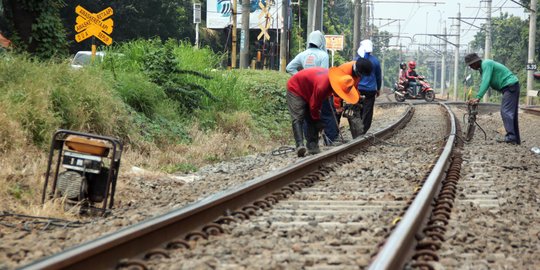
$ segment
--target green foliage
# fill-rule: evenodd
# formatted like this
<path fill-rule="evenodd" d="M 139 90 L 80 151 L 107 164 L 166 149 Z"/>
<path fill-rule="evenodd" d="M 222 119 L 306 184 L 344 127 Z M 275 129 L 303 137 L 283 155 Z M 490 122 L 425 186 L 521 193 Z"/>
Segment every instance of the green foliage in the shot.
<path fill-rule="evenodd" d="M 198 170 L 197 166 L 194 165 L 190 163 L 181 163 L 177 164 L 173 164 L 169 165 L 164 168 L 164 171 L 168 173 L 190 173 L 195 172 Z"/>
<path fill-rule="evenodd" d="M 167 145 L 171 143 L 189 142 L 190 138 L 185 130 L 185 125 L 180 118 L 169 115 L 157 115 L 153 118 L 149 118 L 141 114 L 134 114 L 134 124 L 137 130 L 139 130 L 139 135 L 146 141 Z"/>
<path fill-rule="evenodd" d="M 22 41 L 16 43 L 16 49 L 28 51 L 41 58 L 46 59 L 53 57 L 64 57 L 67 53 L 67 49 L 66 32 L 60 18 L 59 11 L 66 3 L 62 0 L 28 0 L 24 1 L 11 1 L 5 8 L 4 13 L 10 23 L 8 25 L 12 26 L 11 32 L 16 32 L 14 41 Z"/>
<path fill-rule="evenodd" d="M 166 101 L 166 95 L 162 89 L 157 85 L 149 81 L 148 77 L 141 73 L 122 73 L 118 78 L 115 87 L 116 90 L 124 102 L 137 112 L 143 114 L 151 120 L 159 110 L 159 105 Z"/>
<path fill-rule="evenodd" d="M 117 43 L 121 43 L 138 39 L 151 39 L 157 37 L 165 41 L 170 38 L 178 40 L 185 40 L 189 42 L 193 42 L 195 35 L 195 27 L 192 21 L 192 1 L 176 0 L 149 0 L 145 1 L 133 0 L 114 1 L 98 0 L 80 0 L 78 1 L 67 1 L 67 5 L 61 10 L 64 26 L 68 30 L 67 35 L 72 38 L 76 33 L 74 29 L 75 20 L 77 15 L 74 11 L 76 6 L 79 4 L 91 12 L 96 13 L 108 7 L 113 9 L 114 30 L 112 34 L 113 40 Z M 80 43 L 73 43 L 71 47 L 71 51 L 88 50 L 91 42 L 89 39 Z M 200 39 L 204 38 L 203 34 Z"/>
<path fill-rule="evenodd" d="M 244 90 L 247 93 L 243 94 L 252 98 L 255 105 L 249 105 L 257 128 L 261 130 L 265 130 L 269 136 L 276 138 L 280 137 L 280 134 L 287 134 L 290 126 L 290 119 L 286 99 L 286 82 L 291 75 L 274 71 L 264 71 L 242 70 L 238 73 L 242 75 L 239 79 L 239 84 Z"/>
<path fill-rule="evenodd" d="M 523 86 L 526 80 L 527 72 L 524 67 L 528 57 L 528 39 L 529 25 L 528 21 L 524 21 L 516 16 L 509 16 L 506 12 L 498 17 L 492 18 L 492 37 L 505 37 L 503 38 L 492 38 L 492 59 L 505 65 L 518 76 L 519 80 Z M 478 52 L 483 50 L 486 36 L 484 32 L 480 31 L 475 35 L 475 39 L 471 43 L 473 50 Z M 472 72 L 475 85 L 475 89 L 477 89 L 481 80 L 479 72 Z M 492 95 L 490 98 L 492 102 L 500 101 L 500 97 L 495 91 L 491 91 Z M 526 92 L 522 91 L 521 95 L 525 96 Z M 537 53 L 535 59 L 540 59 Z"/>
<path fill-rule="evenodd" d="M 333 34 L 344 35 L 345 40 L 344 43 L 344 50 L 339 51 L 335 54 L 340 56 L 340 62 L 342 58 L 345 62 L 352 57 L 357 48 L 358 44 L 353 44 L 353 32 L 352 32 L 354 21 L 354 7 L 353 2 L 345 0 L 337 0 L 325 2 L 327 6 L 324 13 L 324 28 L 325 34 Z"/>
<path fill-rule="evenodd" d="M 288 135 L 289 121 L 285 99 L 285 85 L 289 75 L 272 71 L 237 70 L 229 71 L 214 69 L 221 57 L 206 49 L 195 49 L 190 45 L 172 42 L 164 44 L 154 41 L 138 41 L 107 49 L 107 54 L 103 63 L 95 66 L 88 66 L 77 70 L 71 69 L 67 63 L 32 60 L 22 56 L 9 54 L 0 60 L 0 112 L 1 122 L 13 127 L 20 127 L 28 140 L 43 148 L 49 145 L 51 133 L 60 128 L 118 137 L 135 145 L 142 140 L 166 147 L 174 143 L 192 141 L 186 130 L 195 123 L 207 130 L 216 129 L 231 135 L 244 137 L 258 134 L 264 137 L 280 139 Z M 188 112 L 185 104 L 191 100 L 174 97 L 166 90 L 174 84 L 184 87 L 195 86 L 199 100 L 199 106 Z M 209 155 L 206 159 L 211 162 L 221 159 L 223 155 Z M 184 67 L 194 67 L 198 70 L 188 70 Z M 1 133 L 11 136 L 15 133 Z"/>
<path fill-rule="evenodd" d="M 134 73 L 144 73 L 147 78 L 154 84 L 159 87 L 168 99 L 175 101 L 180 113 L 187 114 L 203 106 L 203 97 L 215 99 L 211 92 L 207 90 L 205 83 L 212 78 L 194 69 L 197 68 L 203 71 L 208 70 L 217 64 L 219 57 L 215 57 L 209 50 L 205 49 L 194 51 L 193 47 L 186 43 L 177 44 L 176 41 L 169 40 L 163 44 L 157 39 L 147 41 L 140 40 L 126 43 L 114 50 L 110 50 L 110 52 L 117 51 L 124 55 L 115 65 L 115 72 L 120 72 L 124 71 Z M 112 64 L 107 64 L 106 68 L 113 68 Z M 183 64 L 181 59 L 190 59 Z M 139 111 L 141 108 L 134 108 Z"/>
<path fill-rule="evenodd" d="M 127 138 L 131 132 L 128 124 L 129 118 L 121 100 L 107 86 L 110 82 L 100 76 L 98 69 L 72 70 L 64 63 L 58 64 L 51 61 L 43 61 L 31 60 L 22 56 L 12 55 L 8 58 L 0 58 L 0 103 L 4 104 L 4 108 L 8 118 L 20 124 L 31 141 L 40 146 L 45 147 L 50 142 L 50 137 L 56 129 L 61 128 Z"/>
<path fill-rule="evenodd" d="M 12 196 L 14 198 L 18 200 L 22 200 L 25 195 L 31 195 L 32 193 L 32 191 L 29 186 L 25 185 L 22 184 L 17 182 L 11 185 L 8 190 L 8 194 Z"/>

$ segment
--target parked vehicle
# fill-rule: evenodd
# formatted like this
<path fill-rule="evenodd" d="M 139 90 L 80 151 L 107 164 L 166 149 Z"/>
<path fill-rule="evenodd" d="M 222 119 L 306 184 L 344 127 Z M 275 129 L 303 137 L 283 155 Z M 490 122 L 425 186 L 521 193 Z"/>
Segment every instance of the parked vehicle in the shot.
<path fill-rule="evenodd" d="M 412 87 L 405 87 L 404 83 L 395 83 L 393 89 L 395 96 L 396 101 L 401 102 L 405 101 L 407 99 L 424 99 L 428 102 L 432 102 L 435 98 L 435 94 L 429 83 L 425 79 L 423 76 L 419 76 L 417 80 L 419 84 L 419 89 L 418 94 L 414 97 Z"/>
<path fill-rule="evenodd" d="M 75 69 L 79 69 L 83 67 L 91 64 L 92 52 L 90 51 L 78 51 L 75 55 L 71 62 L 71 67 Z M 102 62 L 105 55 L 105 52 L 96 52 L 95 58 L 94 61 L 97 61 Z"/>

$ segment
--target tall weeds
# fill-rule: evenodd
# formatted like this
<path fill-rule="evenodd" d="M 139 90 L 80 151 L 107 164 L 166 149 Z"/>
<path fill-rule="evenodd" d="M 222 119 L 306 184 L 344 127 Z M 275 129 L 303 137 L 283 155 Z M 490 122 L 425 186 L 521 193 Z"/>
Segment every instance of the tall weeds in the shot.
<path fill-rule="evenodd" d="M 289 121 L 285 104 L 285 84 L 288 76 L 274 71 L 226 71 L 218 68 L 223 56 L 207 48 L 195 49 L 189 44 L 170 41 L 164 43 L 158 40 L 129 42 L 109 49 L 103 63 L 78 70 L 71 69 L 66 61 L 62 63 L 35 60 L 23 55 L 5 55 L 0 60 L 0 164 L 0 210 L 12 209 L 40 214 L 43 209 L 38 207 L 44 176 L 48 148 L 53 132 L 60 128 L 117 137 L 121 139 L 126 145 L 121 175 L 132 166 L 141 166 L 147 169 L 169 172 L 191 172 L 204 165 L 232 157 L 270 149 L 289 140 Z M 123 196 L 120 190 L 118 196 Z"/>

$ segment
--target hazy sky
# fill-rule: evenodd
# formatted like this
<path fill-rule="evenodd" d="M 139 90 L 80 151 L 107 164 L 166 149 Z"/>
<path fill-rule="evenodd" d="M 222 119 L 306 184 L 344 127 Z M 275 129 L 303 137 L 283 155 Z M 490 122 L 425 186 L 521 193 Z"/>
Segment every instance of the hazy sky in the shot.
<path fill-rule="evenodd" d="M 437 38 L 417 34 L 442 34 L 445 24 L 447 29 L 447 34 L 456 34 L 456 19 L 451 19 L 448 17 L 457 17 L 458 11 L 461 11 L 461 17 L 474 18 L 486 18 L 486 1 L 475 0 L 373 0 L 373 10 L 371 15 L 374 19 L 374 24 L 382 30 L 398 35 L 399 28 L 402 35 L 414 38 L 415 43 L 431 43 L 437 43 Z M 523 8 L 510 0 L 492 0 L 492 17 L 498 17 L 502 11 L 513 15 L 518 16 L 522 19 L 528 19 L 528 13 L 525 13 Z M 461 25 L 461 44 L 465 44 L 473 39 L 478 29 L 462 22 Z M 467 19 L 464 21 L 479 26 L 486 21 L 482 19 Z M 401 43 L 405 46 L 409 45 L 412 39 L 408 38 L 402 38 Z M 390 23 L 389 19 L 399 19 L 402 21 Z M 396 39 L 392 39 L 390 45 L 396 45 Z M 454 41 L 456 37 L 449 37 L 449 41 Z M 410 2 L 408 3 L 395 3 L 397 2 Z M 421 3 L 409 3 L 411 2 L 419 2 Z M 429 4 L 421 2 L 431 2 Z M 432 4 L 436 2 L 439 4 Z"/>

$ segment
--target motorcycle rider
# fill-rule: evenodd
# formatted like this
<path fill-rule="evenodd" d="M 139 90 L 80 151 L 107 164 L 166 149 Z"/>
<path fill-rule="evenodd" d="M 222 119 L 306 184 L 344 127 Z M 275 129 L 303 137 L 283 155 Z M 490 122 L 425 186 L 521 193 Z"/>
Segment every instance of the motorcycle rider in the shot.
<path fill-rule="evenodd" d="M 415 70 L 416 64 L 416 62 L 414 61 L 409 61 L 408 64 L 408 69 L 406 72 L 406 79 L 407 77 L 409 87 L 411 87 L 413 91 L 413 95 L 414 97 L 417 96 L 418 92 L 417 90 L 418 86 L 417 80 L 418 76 L 418 75 Z"/>
<path fill-rule="evenodd" d="M 406 64 L 402 62 L 402 63 L 399 64 L 400 70 L 399 68 L 398 84 L 403 85 L 404 89 L 407 89 L 408 84 L 408 80 L 406 76 Z"/>

